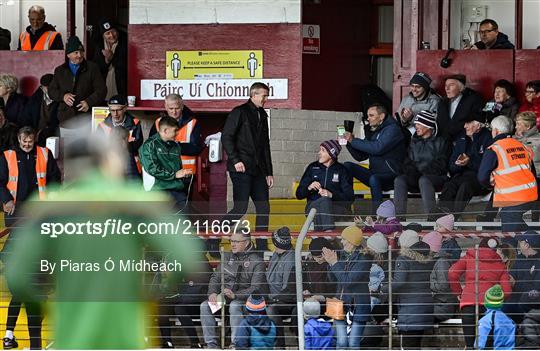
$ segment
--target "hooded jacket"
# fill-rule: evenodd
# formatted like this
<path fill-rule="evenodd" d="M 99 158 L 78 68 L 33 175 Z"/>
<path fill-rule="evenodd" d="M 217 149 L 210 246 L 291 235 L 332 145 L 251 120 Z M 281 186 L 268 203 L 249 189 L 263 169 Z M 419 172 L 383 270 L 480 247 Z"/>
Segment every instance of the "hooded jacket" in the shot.
<path fill-rule="evenodd" d="M 471 137 L 467 136 L 465 131 L 462 131 L 457 138 L 453 147 L 452 153 L 449 159 L 449 170 L 452 175 L 460 175 L 470 173 L 476 174 L 478 172 L 483 155 L 492 142 L 491 132 L 486 128 L 482 128 Z M 457 166 L 455 163 L 459 156 L 464 153 L 469 156 L 470 160 L 466 166 Z"/>
<path fill-rule="evenodd" d="M 416 183 L 417 185 L 418 178 L 423 175 L 432 175 L 443 176 L 447 174 L 447 170 L 449 151 L 449 144 L 444 136 L 433 135 L 428 138 L 423 138 L 415 134 L 412 139 L 411 143 L 409 147 L 408 155 L 404 162 L 403 167 L 404 174 L 406 174 L 408 179 L 412 178 L 416 178 Z"/>
<path fill-rule="evenodd" d="M 495 43 L 490 47 L 489 48 L 481 41 L 475 43 L 474 46 L 476 46 L 479 50 L 494 49 L 515 49 L 514 45 L 510 42 L 507 35 L 501 32 L 499 32 L 496 39 Z"/>
<path fill-rule="evenodd" d="M 430 89 L 425 96 L 421 99 L 417 99 L 410 93 L 405 96 L 402 100 L 398 108 L 398 114 L 402 115 L 401 114 L 404 108 L 408 108 L 412 110 L 413 114 L 411 118 L 407 123 L 403 123 L 400 117 L 399 121 L 403 127 L 407 128 L 411 135 L 415 133 L 414 120 L 418 113 L 425 110 L 426 111 L 437 113 L 438 106 L 441 98 L 434 90 Z"/>
<path fill-rule="evenodd" d="M 44 33 L 48 31 L 52 31 L 56 32 L 57 31 L 55 27 L 46 22 L 45 22 L 42 27 L 35 32 L 35 34 L 32 33 L 31 26 L 27 26 L 25 30 L 30 37 L 31 46 L 33 48 L 42 35 Z M 63 50 L 64 48 L 62 37 L 60 33 L 58 33 L 48 49 L 51 50 Z M 21 43 L 19 38 L 17 50 L 21 50 Z"/>
<path fill-rule="evenodd" d="M 393 278 L 391 283 L 393 293 L 396 298 L 399 308 L 397 325 L 399 331 L 427 330 L 432 328 L 433 324 L 433 301 L 430 286 L 430 276 L 434 263 L 428 250 L 422 250 L 417 248 L 401 249 L 401 255 L 396 259 Z"/>
<path fill-rule="evenodd" d="M 321 318 L 319 319 L 312 318 L 307 321 L 304 327 L 305 343 L 305 350 L 324 350 L 335 349 L 334 328 L 333 330 L 332 324 L 328 322 Z"/>
<path fill-rule="evenodd" d="M 525 317 L 520 325 L 520 338 L 518 344 L 520 349 L 526 348 L 531 349 L 540 349 L 540 309 L 533 309 L 526 313 Z"/>
<path fill-rule="evenodd" d="M 496 251 L 489 248 L 481 247 L 478 251 L 478 295 L 476 295 L 475 282 L 476 269 L 475 262 L 475 248 L 468 249 L 465 256 L 460 259 L 450 267 L 448 274 L 448 280 L 453 293 L 458 296 L 461 296 L 460 303 L 460 308 L 476 304 L 476 296 L 478 296 L 478 303 L 483 306 L 483 297 L 489 288 L 496 284 L 500 284 L 505 295 L 505 299 L 508 299 L 512 291 L 510 283 L 510 278 L 505 265 Z M 465 286 L 462 288 L 460 284 L 460 278 L 464 275 Z"/>
<path fill-rule="evenodd" d="M 235 342 L 236 349 L 259 349 L 266 350 L 273 349 L 276 339 L 276 327 L 273 321 L 265 314 L 261 314 L 249 313 L 242 321 L 237 330 Z"/>
<path fill-rule="evenodd" d="M 279 254 L 274 252 L 270 260 L 266 273 L 266 277 L 268 285 L 270 302 L 275 303 L 279 302 L 282 303 L 293 303 L 296 299 L 295 274 L 294 268 L 295 260 L 295 251 L 291 249 Z"/>
<path fill-rule="evenodd" d="M 483 103 L 483 98 L 475 91 L 469 88 L 465 88 L 462 93 L 461 99 L 458 104 L 454 114 L 451 119 L 450 114 L 451 99 L 446 97 L 441 100 L 438 109 L 437 122 L 439 133 L 440 134 L 447 136 L 450 141 L 453 141 L 463 130 L 465 122 L 476 118 L 480 118 L 484 104 Z"/>
<path fill-rule="evenodd" d="M 139 150 L 140 161 L 145 172 L 155 179 L 151 189 L 154 190 L 184 190 L 184 182 L 180 179 L 176 178 L 176 172 L 182 169 L 182 165 L 180 157 L 181 151 L 179 144 L 174 141 L 163 141 L 159 134 L 154 134 L 143 143 Z"/>
<path fill-rule="evenodd" d="M 404 136 L 397 122 L 391 116 L 386 116 L 382 123 L 365 139 L 354 138 L 351 142 L 347 144 L 347 148 L 355 160 L 362 161 L 369 159 L 369 169 L 374 174 L 393 174 L 397 177 L 401 172 L 402 161 L 406 153 Z"/>
<path fill-rule="evenodd" d="M 245 251 L 237 253 L 228 252 L 224 254 L 224 276 L 225 288 L 231 289 L 235 295 L 235 300 L 245 301 L 251 294 L 257 290 L 261 292 L 266 290 L 265 264 L 260 255 L 255 252 L 251 242 Z M 218 294 L 221 292 L 221 263 L 212 275 L 209 282 L 208 295 L 215 293 Z"/>
<path fill-rule="evenodd" d="M 478 321 L 478 336 L 477 341 L 478 349 L 511 350 L 515 348 L 515 336 L 516 326 L 512 319 L 511 319 L 503 312 L 499 310 L 487 309 L 486 314 Z M 492 345 L 489 345 L 489 339 L 492 339 Z"/>

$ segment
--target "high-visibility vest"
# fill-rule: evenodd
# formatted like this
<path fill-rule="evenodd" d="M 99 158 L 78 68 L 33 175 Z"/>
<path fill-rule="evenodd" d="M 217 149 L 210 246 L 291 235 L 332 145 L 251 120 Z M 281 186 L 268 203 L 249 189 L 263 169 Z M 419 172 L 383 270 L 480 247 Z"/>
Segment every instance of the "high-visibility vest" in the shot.
<path fill-rule="evenodd" d="M 47 148 L 38 146 L 36 149 L 37 155 L 35 168 L 38 186 L 39 197 L 42 201 L 46 196 L 46 176 L 47 172 L 48 150 Z M 8 179 L 7 188 L 12 196 L 15 203 L 16 201 L 17 189 L 19 176 L 18 163 L 16 153 L 14 150 L 8 150 L 3 152 L 6 159 L 8 167 Z"/>
<path fill-rule="evenodd" d="M 112 128 L 103 121 L 99 123 L 98 128 L 102 129 L 106 135 L 110 135 L 111 131 L 112 133 Z M 140 174 L 142 174 L 142 165 L 141 163 L 138 155 L 134 155 L 134 158 L 139 175 Z M 132 142 L 136 139 L 133 136 L 133 130 L 129 130 L 129 134 L 128 136 L 127 143 Z M 133 120 L 134 122 L 135 127 L 139 124 L 139 120 L 135 117 Z"/>
<path fill-rule="evenodd" d="M 20 35 L 21 51 L 38 51 L 49 50 L 50 47 L 59 33 L 55 31 L 48 31 L 44 32 L 35 44 L 33 48 L 31 46 L 30 34 L 25 31 Z"/>
<path fill-rule="evenodd" d="M 528 149 L 521 142 L 509 137 L 508 138 L 497 140 L 488 148 L 496 153 L 498 162 L 498 166 L 492 173 L 494 184 L 494 191 L 493 206 L 498 207 L 504 207 L 513 206 L 537 200 L 538 196 L 537 191 L 537 183 L 531 168 L 532 157 Z"/>
<path fill-rule="evenodd" d="M 175 137 L 175 141 L 182 143 L 190 143 L 191 134 L 193 130 L 197 123 L 197 119 L 192 119 L 182 127 L 178 129 Z M 190 169 L 192 172 L 192 174 L 196 174 L 196 162 L 197 156 L 181 155 L 182 167 L 184 169 Z M 160 118 L 156 119 L 155 124 L 156 131 L 159 131 L 159 121 L 161 120 L 161 116 Z"/>

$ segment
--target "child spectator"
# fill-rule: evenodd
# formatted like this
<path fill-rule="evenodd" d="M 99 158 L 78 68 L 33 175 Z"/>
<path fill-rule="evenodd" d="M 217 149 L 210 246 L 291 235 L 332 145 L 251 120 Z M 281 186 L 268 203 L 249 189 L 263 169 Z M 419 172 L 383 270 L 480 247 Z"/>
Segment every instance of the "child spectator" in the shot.
<path fill-rule="evenodd" d="M 435 225 L 435 231 L 436 231 L 442 234 L 452 232 L 454 228 L 454 222 L 455 218 L 454 218 L 453 214 L 448 214 L 437 219 Z"/>
<path fill-rule="evenodd" d="M 520 336 L 518 344 L 518 348 L 523 349 L 540 349 L 540 292 L 536 290 L 532 290 L 525 294 L 524 294 L 521 300 L 521 303 L 527 305 L 526 309 L 530 311 L 526 313 L 520 327 Z"/>
<path fill-rule="evenodd" d="M 362 222 L 361 217 L 355 217 L 355 222 L 357 225 L 366 224 L 362 231 L 367 233 L 380 232 L 384 234 L 389 235 L 393 233 L 402 231 L 402 225 L 396 217 L 395 207 L 393 202 L 391 200 L 387 200 L 380 204 L 376 211 L 377 217 L 375 223 L 370 216 L 367 216 L 364 222 Z"/>
<path fill-rule="evenodd" d="M 510 350 L 515 348 L 515 335 L 516 327 L 514 322 L 501 310 L 504 300 L 504 293 L 502 288 L 498 283 L 486 291 L 484 301 L 484 305 L 486 309 L 484 316 L 478 321 L 478 337 L 476 341 L 476 348 L 481 349 Z"/>
<path fill-rule="evenodd" d="M 376 232 L 367 239 L 366 243 L 365 254 L 372 257 L 372 265 L 370 271 L 370 279 L 368 285 L 370 293 L 371 305 L 371 311 L 377 305 L 381 303 L 380 297 L 378 297 L 382 283 L 385 281 L 386 277 L 385 270 L 387 271 L 388 269 L 386 253 L 388 252 L 388 243 L 386 238 L 381 232 Z"/>
<path fill-rule="evenodd" d="M 334 331 L 331 323 L 320 317 L 321 311 L 321 307 L 319 301 L 312 299 L 308 299 L 303 303 L 304 317 L 307 321 L 304 327 L 305 343 L 305 350 L 320 350 L 335 349 L 335 344 Z"/>
<path fill-rule="evenodd" d="M 238 329 L 236 337 L 236 349 L 273 349 L 276 339 L 276 327 L 273 321 L 266 315 L 266 305 L 264 297 L 252 293 L 247 300 L 245 307 L 247 311 L 247 315 L 242 321 Z"/>

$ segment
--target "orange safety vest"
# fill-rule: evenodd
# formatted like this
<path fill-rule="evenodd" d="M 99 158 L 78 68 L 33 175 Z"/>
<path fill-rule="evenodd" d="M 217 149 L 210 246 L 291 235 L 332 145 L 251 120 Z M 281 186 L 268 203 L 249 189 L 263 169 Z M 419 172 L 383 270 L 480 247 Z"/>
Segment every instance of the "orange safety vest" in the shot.
<path fill-rule="evenodd" d="M 30 34 L 25 31 L 20 35 L 21 51 L 38 51 L 49 50 L 50 47 L 59 33 L 55 31 L 48 31 L 43 33 L 39 39 L 35 44 L 33 48 L 31 47 Z"/>
<path fill-rule="evenodd" d="M 190 143 L 191 134 L 194 128 L 197 123 L 197 119 L 191 119 L 190 121 L 178 130 L 175 137 L 175 141 L 182 143 Z M 181 155 L 182 167 L 184 169 L 191 169 L 192 174 L 196 174 L 196 164 L 197 156 Z M 155 121 L 156 131 L 159 131 L 159 124 L 161 117 Z"/>
<path fill-rule="evenodd" d="M 112 131 L 112 127 L 109 126 L 103 121 L 97 126 L 102 129 L 106 135 L 110 135 L 111 131 Z M 142 165 L 141 163 L 138 155 L 134 155 L 134 158 L 139 175 L 140 174 L 142 174 Z M 128 143 L 132 142 L 136 139 L 133 137 L 133 131 L 129 130 L 128 141 L 127 139 Z M 139 124 L 139 120 L 136 118 L 133 119 L 135 126 Z"/>
<path fill-rule="evenodd" d="M 513 206 L 537 200 L 538 197 L 536 180 L 531 170 L 532 157 L 528 149 L 521 142 L 509 137 L 507 138 L 498 140 L 492 144 L 489 148 L 496 153 L 498 162 L 497 168 L 492 173 L 494 184 L 494 188 L 493 207 L 504 207 Z"/>
<path fill-rule="evenodd" d="M 39 197 L 42 201 L 46 196 L 46 176 L 47 172 L 48 150 L 47 148 L 38 146 L 36 149 L 37 154 L 36 165 L 36 172 L 38 187 Z M 14 150 L 8 150 L 3 152 L 6 159 L 8 167 L 8 182 L 6 186 L 13 198 L 14 202 L 16 202 L 17 189 L 19 172 L 18 167 L 18 163 L 16 153 Z"/>

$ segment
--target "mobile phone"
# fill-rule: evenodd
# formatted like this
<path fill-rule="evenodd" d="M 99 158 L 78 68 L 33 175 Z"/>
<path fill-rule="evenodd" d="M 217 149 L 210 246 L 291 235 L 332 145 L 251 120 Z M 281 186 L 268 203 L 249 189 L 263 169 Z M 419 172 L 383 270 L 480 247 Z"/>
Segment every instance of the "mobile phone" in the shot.
<path fill-rule="evenodd" d="M 347 142 L 345 138 L 344 137 L 345 133 L 345 129 L 344 125 L 338 125 L 337 127 L 338 141 L 340 145 L 347 145 Z"/>

